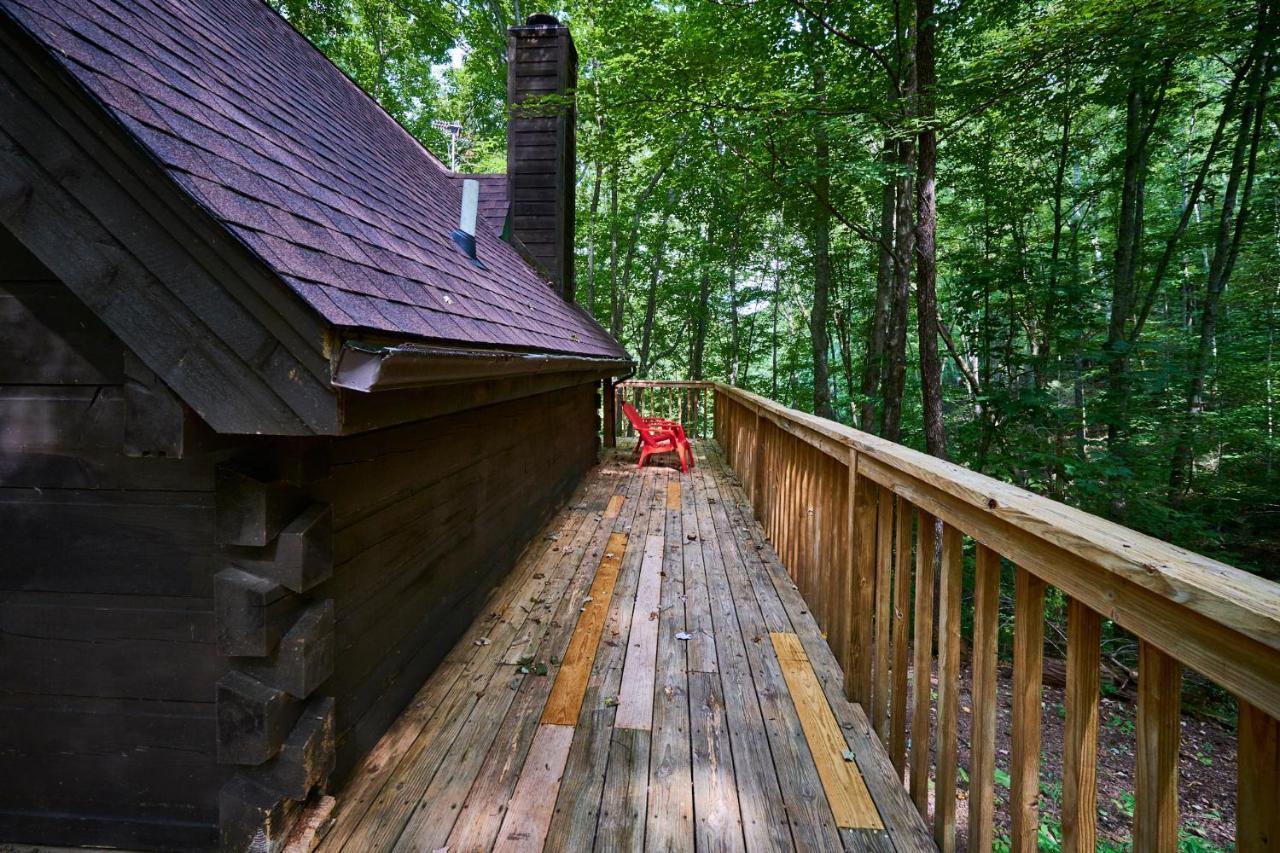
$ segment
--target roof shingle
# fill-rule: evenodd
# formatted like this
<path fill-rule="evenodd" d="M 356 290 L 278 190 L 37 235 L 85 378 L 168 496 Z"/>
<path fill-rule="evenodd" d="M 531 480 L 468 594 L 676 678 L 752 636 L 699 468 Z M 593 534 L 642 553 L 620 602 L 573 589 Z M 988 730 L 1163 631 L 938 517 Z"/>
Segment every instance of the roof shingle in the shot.
<path fill-rule="evenodd" d="M 272 269 L 296 294 L 330 323 L 366 331 L 427 338 L 442 342 L 619 358 L 626 353 L 582 308 L 565 302 L 500 236 L 502 222 L 483 222 L 476 239 L 484 270 L 471 265 L 450 240 L 460 205 L 460 181 L 262 0 L 0 0 L 1 4 L 152 153 L 175 182 Z M 495 195 L 501 176 L 483 176 L 487 213 L 505 206 Z"/>

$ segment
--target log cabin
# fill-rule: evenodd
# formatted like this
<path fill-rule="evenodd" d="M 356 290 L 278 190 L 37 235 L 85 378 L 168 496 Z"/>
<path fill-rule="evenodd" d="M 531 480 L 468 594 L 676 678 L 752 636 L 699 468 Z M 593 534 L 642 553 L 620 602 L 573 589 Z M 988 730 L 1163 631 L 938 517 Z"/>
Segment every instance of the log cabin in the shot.
<path fill-rule="evenodd" d="M 573 300 L 574 112 L 571 102 L 522 111 L 530 96 L 572 94 L 577 62 L 568 29 L 542 14 L 509 31 L 509 172 L 483 178 L 480 225 L 458 236 L 465 177 L 453 174 L 262 0 L 0 0 L 0 588 L 0 841 L 158 849 L 276 850 L 306 801 L 346 778 L 449 650 L 521 551 L 597 460 L 601 382 L 631 370 L 631 357 Z"/>

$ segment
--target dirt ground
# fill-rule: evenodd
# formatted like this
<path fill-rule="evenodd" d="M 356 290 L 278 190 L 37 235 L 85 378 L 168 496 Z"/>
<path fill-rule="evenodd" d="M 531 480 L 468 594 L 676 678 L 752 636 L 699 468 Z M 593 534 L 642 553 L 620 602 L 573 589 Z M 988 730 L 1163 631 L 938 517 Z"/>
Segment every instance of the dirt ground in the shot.
<path fill-rule="evenodd" d="M 1201 840 L 1201 845 L 1184 844 L 1184 849 L 1225 850 L 1234 846 L 1236 786 L 1236 742 L 1234 732 L 1220 722 L 1183 715 L 1179 795 L 1182 830 L 1188 841 Z M 1123 697 L 1101 699 L 1098 751 L 1097 788 L 1099 845 L 1109 841 L 1111 849 L 1126 849 L 1131 837 L 1136 743 L 1134 702 Z M 1040 822 L 1055 839 L 1060 839 L 1059 827 L 1062 764 L 1060 747 L 1065 719 L 1064 689 L 1047 685 L 1043 692 Z M 1009 772 L 1011 717 L 1010 710 L 1011 674 L 1007 665 L 1002 665 L 998 687 L 997 750 L 996 765 L 999 771 Z M 971 673 L 967 663 L 962 670 L 960 702 L 961 716 L 958 737 L 959 767 L 968 767 L 971 714 L 970 693 Z M 996 797 L 996 838 L 1007 838 L 1009 829 L 1009 789 L 997 772 Z M 967 778 L 961 777 L 957 806 L 958 836 L 967 836 Z M 1055 846 L 1042 838 L 1042 848 Z"/>

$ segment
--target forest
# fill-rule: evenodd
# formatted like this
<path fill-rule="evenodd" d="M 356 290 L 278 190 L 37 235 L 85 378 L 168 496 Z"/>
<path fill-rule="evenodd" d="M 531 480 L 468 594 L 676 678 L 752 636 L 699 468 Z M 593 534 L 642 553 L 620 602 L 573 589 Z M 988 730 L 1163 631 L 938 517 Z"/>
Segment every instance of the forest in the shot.
<path fill-rule="evenodd" d="M 571 26 L 579 52 L 577 298 L 633 352 L 640 377 L 720 379 L 984 472 L 1280 580 L 1280 438 L 1276 434 L 1280 307 L 1280 129 L 1269 101 L 1276 64 L 1277 11 L 1272 0 L 950 0 L 691 0 L 570 0 L 550 10 L 504 0 L 271 0 L 277 8 L 434 152 L 448 160 L 449 140 L 440 123 L 458 122 L 460 171 L 502 171 L 505 166 L 505 29 L 534 11 L 551 11 Z"/>

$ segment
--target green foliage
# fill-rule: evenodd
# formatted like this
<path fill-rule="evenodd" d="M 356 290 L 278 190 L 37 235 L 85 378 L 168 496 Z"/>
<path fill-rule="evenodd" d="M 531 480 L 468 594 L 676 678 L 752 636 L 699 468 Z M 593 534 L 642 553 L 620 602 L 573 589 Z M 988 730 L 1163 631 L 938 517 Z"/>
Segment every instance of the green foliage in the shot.
<path fill-rule="evenodd" d="M 954 460 L 1169 540 L 1265 573 L 1280 565 L 1280 435 L 1278 421 L 1280 298 L 1280 147 L 1271 115 L 1262 125 L 1257 171 L 1237 257 L 1217 308 L 1202 401 L 1188 404 L 1238 113 L 1233 105 L 1186 230 L 1174 241 L 1166 273 L 1155 283 L 1156 268 L 1178 221 L 1256 30 L 1257 7 L 1243 0 L 1044 0 L 938 5 L 936 23 L 937 241 L 939 315 L 944 329 L 941 381 L 948 454 Z M 880 412 L 884 388 L 863 392 L 863 372 L 879 375 L 882 363 L 869 356 L 884 188 L 904 172 L 881 152 L 921 131 L 920 103 L 897 98 L 909 65 L 911 3 L 814 4 L 791 0 L 755 0 L 747 10 L 714 0 L 672 4 L 640 0 L 574 0 L 552 10 L 571 26 L 579 53 L 577 281 L 578 299 L 625 342 L 650 377 L 724 379 L 805 410 L 814 405 L 813 321 L 821 233 L 829 237 L 830 304 L 818 324 L 828 335 L 829 392 L 837 419 L 859 425 L 864 402 Z M 437 155 L 449 149 L 433 118 L 461 122 L 460 170 L 501 171 L 505 164 L 505 31 L 528 12 L 514 0 L 269 0 Z M 1142 226 L 1133 285 L 1140 298 L 1152 284 L 1151 310 L 1140 333 L 1109 341 L 1109 319 L 1117 309 L 1127 103 L 1135 86 L 1160 100 L 1143 172 Z M 901 441 L 924 446 L 915 305 L 908 306 Z M 1185 483 L 1177 483 L 1179 441 L 1185 433 L 1190 443 Z"/>

